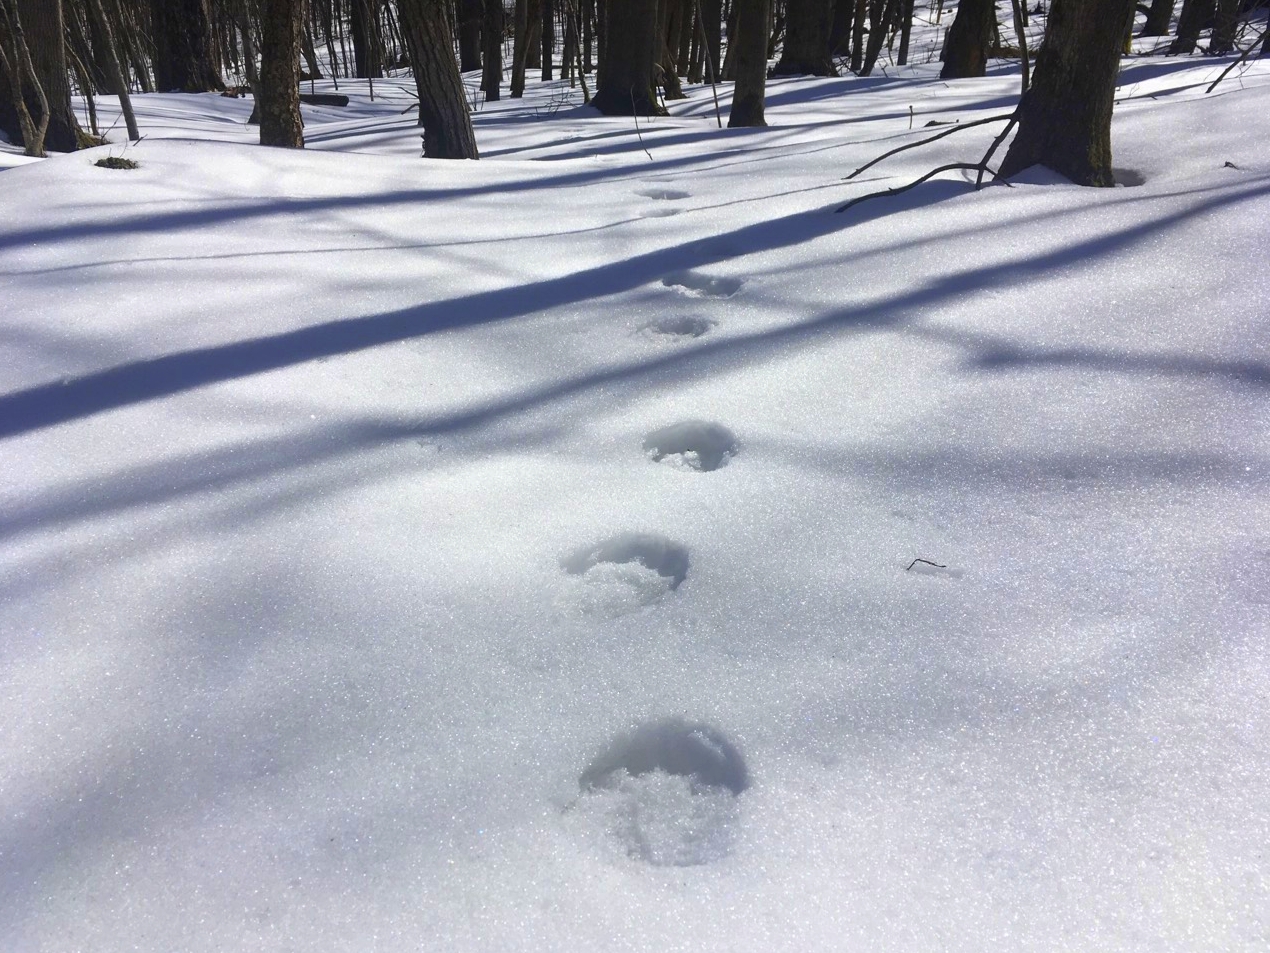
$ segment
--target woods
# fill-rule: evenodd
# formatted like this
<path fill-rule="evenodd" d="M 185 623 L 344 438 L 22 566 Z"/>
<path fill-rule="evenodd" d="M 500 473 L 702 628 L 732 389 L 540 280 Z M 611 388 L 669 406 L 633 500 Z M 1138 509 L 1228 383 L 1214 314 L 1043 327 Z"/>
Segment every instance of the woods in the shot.
<path fill-rule="evenodd" d="M 991 0 L 929 1 L 899 0 L 411 0 L 0 0 L 0 129 L 13 143 L 30 144 L 31 153 L 72 151 L 102 141 L 94 104 L 97 96 L 118 96 L 129 140 L 140 137 L 129 97 L 154 91 L 218 92 L 230 85 L 255 96 L 262 144 L 303 147 L 299 82 L 323 77 L 373 80 L 406 68 L 415 79 L 426 157 L 473 159 L 479 154 L 470 115 L 482 102 L 522 96 L 527 83 L 565 80 L 604 115 L 659 116 L 693 84 L 734 81 L 729 126 L 763 126 L 767 76 L 873 74 L 881 60 L 900 68 L 911 63 L 910 34 L 916 17 L 931 23 L 943 34 L 938 52 L 945 81 L 983 76 L 991 57 L 1015 58 L 1030 53 L 1026 32 L 1043 30 L 1044 41 L 1036 55 L 1036 82 L 1020 106 L 1017 137 L 1006 158 L 1005 175 L 1040 161 L 1087 185 L 1110 182 L 1110 90 L 1134 25 L 1134 5 L 1057 0 L 1030 12 L 1021 0 L 1003 6 Z M 1141 8 L 1140 38 L 1175 54 L 1252 55 L 1266 48 L 1257 0 L 1183 0 L 1154 0 Z M 72 91 L 84 101 L 83 116 L 72 110 Z M 465 90 L 463 73 L 479 73 L 479 82 Z"/>

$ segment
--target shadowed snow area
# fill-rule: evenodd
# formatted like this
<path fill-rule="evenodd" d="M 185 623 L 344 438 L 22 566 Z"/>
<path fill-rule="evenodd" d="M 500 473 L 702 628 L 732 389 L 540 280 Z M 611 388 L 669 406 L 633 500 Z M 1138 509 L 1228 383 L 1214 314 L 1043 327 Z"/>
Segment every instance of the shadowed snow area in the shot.
<path fill-rule="evenodd" d="M 1229 57 L 1127 57 L 1117 93 L 1112 145 L 1125 189 L 1081 189 L 1035 169 L 1008 188 L 956 173 L 834 215 L 843 202 L 982 155 L 1001 126 L 972 127 L 843 179 L 880 153 L 933 134 L 925 123 L 969 122 L 1014 108 L 1019 65 L 995 60 L 984 79 L 941 82 L 937 27 L 919 3 L 913 64 L 865 78 L 772 78 L 764 129 L 719 129 L 708 86 L 648 122 L 597 116 L 566 83 L 527 83 L 525 98 L 474 103 L 480 162 L 422 161 L 410 78 L 339 81 L 347 109 L 305 107 L 305 151 L 258 148 L 248 100 L 176 93 L 134 96 L 144 141 L 24 163 L 1 148 L 0 274 L 0 952 L 455 951 L 693 950 L 726 953 L 1260 950 L 1270 935 L 1270 284 L 1270 59 L 1250 60 L 1204 96 Z M 110 153 L 140 162 L 127 175 L 92 165 Z M 99 123 L 116 121 L 115 99 L 100 96 Z"/>

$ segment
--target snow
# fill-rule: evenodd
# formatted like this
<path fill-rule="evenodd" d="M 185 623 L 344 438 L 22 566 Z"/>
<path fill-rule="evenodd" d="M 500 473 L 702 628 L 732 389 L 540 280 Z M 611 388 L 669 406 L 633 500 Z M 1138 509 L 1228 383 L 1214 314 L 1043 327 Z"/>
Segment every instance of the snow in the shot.
<path fill-rule="evenodd" d="M 1204 96 L 1224 61 L 1127 60 L 1113 130 L 1123 189 L 1086 191 L 1039 175 L 976 192 L 957 175 L 835 215 L 846 200 L 982 154 L 998 127 L 959 133 L 842 181 L 857 166 L 941 122 L 1008 112 L 1019 77 L 1003 65 L 981 80 L 942 83 L 931 63 L 868 79 L 772 79 L 766 130 L 718 130 L 708 89 L 647 124 L 595 116 L 558 82 L 475 113 L 481 162 L 422 161 L 405 80 L 340 84 L 350 108 L 307 109 L 304 153 L 255 147 L 246 100 L 173 94 L 135 97 L 145 141 L 28 163 L 0 174 L 0 949 L 15 950 L 1239 950 L 1270 940 L 1270 331 L 1264 250 L 1270 218 L 1270 65 L 1260 60 Z M 137 160 L 135 172 L 93 167 L 107 153 Z M 711 782 L 719 759 L 747 783 Z"/>

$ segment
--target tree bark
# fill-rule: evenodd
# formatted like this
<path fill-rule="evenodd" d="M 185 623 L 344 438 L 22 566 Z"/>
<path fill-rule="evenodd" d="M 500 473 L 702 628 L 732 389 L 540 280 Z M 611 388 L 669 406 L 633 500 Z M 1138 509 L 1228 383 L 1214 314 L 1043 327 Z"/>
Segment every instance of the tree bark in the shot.
<path fill-rule="evenodd" d="M 1215 0 L 1184 0 L 1179 18 L 1176 38 L 1169 48 L 1170 54 L 1190 54 L 1195 50 L 1201 31 L 1212 21 L 1215 10 Z"/>
<path fill-rule="evenodd" d="M 944 53 L 944 64 L 941 74 L 941 79 L 955 79 L 985 76 L 986 63 L 996 24 L 995 0 L 960 0 L 954 21 L 948 32 Z"/>
<path fill-rule="evenodd" d="M 596 93 L 591 104 L 605 115 L 661 115 L 665 113 L 657 100 L 654 88 L 654 64 L 660 49 L 657 30 L 658 13 L 656 0 L 609 0 Z"/>
<path fill-rule="evenodd" d="M 484 14 L 484 3 L 480 0 L 458 0 L 459 29 L 460 72 L 476 71 L 482 69 L 482 26 Z"/>
<path fill-rule="evenodd" d="M 0 0 L 0 127 L 15 144 L 23 144 L 26 156 L 45 157 L 44 143 L 49 114 L 48 103 L 30 55 L 20 17 L 13 0 Z M 27 106 L 27 95 L 35 100 L 37 118 Z"/>
<path fill-rule="evenodd" d="M 262 145 L 303 149 L 304 141 L 299 95 L 299 63 L 304 14 L 304 0 L 263 0 L 261 14 L 261 63 L 259 84 L 256 91 L 260 125 L 260 141 Z"/>
<path fill-rule="evenodd" d="M 541 0 L 541 20 L 540 41 L 541 59 L 540 63 L 542 81 L 546 82 L 554 79 L 554 68 L 553 59 L 555 38 L 554 25 L 554 12 L 552 0 Z"/>
<path fill-rule="evenodd" d="M 484 0 L 484 19 L 482 32 L 484 52 L 483 60 L 482 89 L 486 96 L 487 101 L 494 102 L 500 100 L 500 88 L 503 76 L 502 59 L 504 24 L 504 10 L 502 0 Z"/>
<path fill-rule="evenodd" d="M 735 0 L 737 8 L 737 36 L 729 39 L 737 45 L 736 78 L 728 127 L 765 127 L 765 84 L 767 67 L 768 29 L 770 14 L 770 0 Z"/>
<path fill-rule="evenodd" d="M 96 32 L 100 39 L 101 45 L 99 57 L 119 100 L 129 139 L 136 142 L 140 136 L 131 101 L 128 85 L 119 60 L 113 33 L 103 6 L 101 0 L 87 0 L 89 18 L 96 26 Z"/>
<path fill-rule="evenodd" d="M 218 91 L 224 87 L 215 64 L 210 20 L 204 0 L 150 0 L 155 79 L 159 90 L 193 92 Z"/>
<path fill-rule="evenodd" d="M 453 49 L 452 36 L 444 0 L 399 0 L 399 11 L 407 41 L 419 98 L 420 122 L 424 129 L 424 156 L 430 158 L 477 159 L 478 152 L 458 65 Z"/>
<path fill-rule="evenodd" d="M 510 94 L 511 98 L 522 98 L 524 90 L 526 75 L 529 33 L 529 0 L 515 0 L 513 28 L 514 35 L 513 44 L 512 71 Z"/>
<path fill-rule="evenodd" d="M 837 72 L 830 55 L 830 32 L 833 26 L 834 6 L 833 0 L 788 0 L 785 39 L 781 56 L 774 68 L 774 75 L 799 75 L 836 76 Z"/>
<path fill-rule="evenodd" d="M 1224 55 L 1235 51 L 1235 39 L 1239 18 L 1239 0 L 1218 0 L 1208 53 L 1212 55 Z"/>
<path fill-rule="evenodd" d="M 348 0 L 349 4 L 351 35 L 353 43 L 355 76 L 359 78 L 379 78 L 383 76 L 379 22 L 379 0 Z"/>
<path fill-rule="evenodd" d="M 38 90 L 29 83 L 22 83 L 23 102 L 36 128 L 48 121 L 40 148 L 60 152 L 73 152 L 87 143 L 71 106 L 63 13 L 60 0 L 5 0 L 20 21 L 31 68 L 39 86 Z M 6 80 L 0 89 L 0 126 L 15 144 L 26 144 L 10 85 Z M 17 76 L 25 71 L 20 62 L 11 66 Z M 6 51 L 11 61 L 15 51 L 11 48 Z"/>
<path fill-rule="evenodd" d="M 856 0 L 834 0 L 833 15 L 830 37 L 830 57 L 849 53 L 851 42 L 851 36 Z"/>
<path fill-rule="evenodd" d="M 1003 176 L 1011 176 L 1034 164 L 1046 165 L 1079 185 L 1107 187 L 1115 185 L 1111 165 L 1110 127 L 1123 31 L 1134 0 L 1053 0 L 1043 44 L 1037 56 L 1032 85 L 1022 98 L 1018 109 L 1019 129 L 1000 170 Z"/>
<path fill-rule="evenodd" d="M 1175 0 L 1153 0 L 1146 14 L 1144 26 L 1139 36 L 1146 37 L 1153 37 L 1164 36 L 1168 34 L 1175 5 Z"/>

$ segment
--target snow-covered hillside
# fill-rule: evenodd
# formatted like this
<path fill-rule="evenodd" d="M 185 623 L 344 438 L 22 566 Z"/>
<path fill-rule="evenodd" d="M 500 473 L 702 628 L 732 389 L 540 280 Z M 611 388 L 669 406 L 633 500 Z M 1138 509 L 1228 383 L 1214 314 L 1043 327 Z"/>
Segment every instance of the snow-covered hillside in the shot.
<path fill-rule="evenodd" d="M 351 107 L 308 110 L 306 152 L 255 147 L 246 102 L 214 96 L 137 96 L 145 139 L 0 172 L 0 950 L 25 951 L 1252 950 L 1270 943 L 1270 212 L 1270 64 L 1263 60 L 1204 96 L 1223 61 L 1135 59 L 1124 66 L 1113 139 L 1124 188 L 1086 191 L 1037 174 L 977 192 L 957 176 L 835 215 L 841 202 L 983 151 L 998 126 L 965 131 L 841 181 L 869 158 L 948 123 L 1009 111 L 1018 73 L 944 84 L 931 63 L 868 79 L 771 80 L 767 129 L 718 130 L 708 88 L 640 129 L 568 103 L 559 84 L 476 112 L 480 163 L 422 161 L 406 81 L 353 87 Z M 135 172 L 94 167 L 107 153 L 136 159 Z"/>

